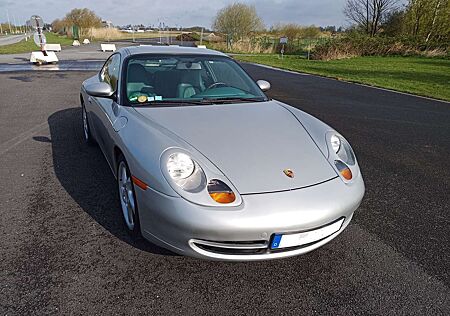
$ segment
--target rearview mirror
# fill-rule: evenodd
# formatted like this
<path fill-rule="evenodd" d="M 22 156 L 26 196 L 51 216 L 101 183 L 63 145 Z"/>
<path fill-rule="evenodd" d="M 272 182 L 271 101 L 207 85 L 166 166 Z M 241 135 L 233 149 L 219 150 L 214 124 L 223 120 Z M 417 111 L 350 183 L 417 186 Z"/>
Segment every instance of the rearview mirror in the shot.
<path fill-rule="evenodd" d="M 256 82 L 260 89 L 265 92 L 266 91 L 270 90 L 271 86 L 271 84 L 267 81 L 263 80 L 259 80 Z"/>
<path fill-rule="evenodd" d="M 112 96 L 114 92 L 109 84 L 108 84 L 104 82 L 100 82 L 98 83 L 94 83 L 89 85 L 85 88 L 87 93 L 91 96 L 108 98 Z"/>

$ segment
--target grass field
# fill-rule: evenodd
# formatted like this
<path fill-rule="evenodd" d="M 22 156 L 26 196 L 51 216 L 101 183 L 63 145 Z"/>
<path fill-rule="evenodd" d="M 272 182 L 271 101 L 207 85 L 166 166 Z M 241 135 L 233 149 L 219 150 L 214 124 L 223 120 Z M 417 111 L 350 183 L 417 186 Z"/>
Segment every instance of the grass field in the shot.
<path fill-rule="evenodd" d="M 0 46 L 0 54 L 5 54 L 24 53 L 31 52 L 39 49 L 34 42 L 32 37 L 27 41 L 23 40 L 20 42 L 10 45 Z M 73 40 L 64 36 L 60 36 L 54 33 L 48 33 L 50 32 L 44 34 L 47 39 L 47 43 L 56 44 L 61 44 L 61 46 L 67 46 L 72 44 Z"/>
<path fill-rule="evenodd" d="M 303 57 L 297 56 L 285 56 L 283 60 L 277 55 L 235 55 L 234 58 L 238 60 L 268 65 L 284 69 L 313 74 L 354 82 L 366 84 L 414 94 L 424 96 L 450 101 L 450 59 L 427 58 L 421 57 L 361 57 L 348 59 L 329 61 L 317 61 L 307 60 Z"/>

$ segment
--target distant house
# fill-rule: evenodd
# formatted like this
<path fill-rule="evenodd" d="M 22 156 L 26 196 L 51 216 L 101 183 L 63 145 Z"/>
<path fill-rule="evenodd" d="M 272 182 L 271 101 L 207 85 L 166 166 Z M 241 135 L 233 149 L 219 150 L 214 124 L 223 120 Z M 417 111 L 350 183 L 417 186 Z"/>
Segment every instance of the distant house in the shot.
<path fill-rule="evenodd" d="M 203 38 L 207 40 L 208 41 L 213 42 L 217 42 L 222 41 L 222 37 L 219 36 L 214 34 L 215 33 L 211 33 Z"/>
<path fill-rule="evenodd" d="M 113 27 L 113 25 L 111 21 L 102 20 L 102 27 L 109 28 Z"/>

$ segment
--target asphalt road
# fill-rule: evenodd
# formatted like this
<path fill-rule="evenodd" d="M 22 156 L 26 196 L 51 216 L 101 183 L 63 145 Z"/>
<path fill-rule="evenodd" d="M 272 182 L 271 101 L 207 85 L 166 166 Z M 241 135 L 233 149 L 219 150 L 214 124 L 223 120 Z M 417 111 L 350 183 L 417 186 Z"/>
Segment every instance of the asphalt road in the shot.
<path fill-rule="evenodd" d="M 122 226 L 114 179 L 100 151 L 83 144 L 78 93 L 80 83 L 93 72 L 31 72 L 0 73 L 0 178 L 2 182 L 0 193 L 0 315 L 82 314 L 247 315 L 379 314 L 390 315 L 450 315 L 449 246 L 449 205 L 450 107 L 448 103 L 433 101 L 311 76 L 295 75 L 247 65 L 246 67 L 256 79 L 269 79 L 273 85 L 270 95 L 317 116 L 344 134 L 353 145 L 361 165 L 367 188 L 366 197 L 347 230 L 324 247 L 303 256 L 268 262 L 236 263 L 209 262 L 175 255 L 146 242 L 130 240 Z"/>
<path fill-rule="evenodd" d="M 94 60 L 97 61 L 105 61 L 113 52 L 102 52 L 100 49 L 101 42 L 94 42 L 90 44 L 78 46 L 63 46 L 61 52 L 55 52 L 60 62 L 86 62 Z M 30 57 L 30 53 L 21 53 L 19 54 L 0 54 L 0 72 L 5 71 L 4 67 L 13 65 L 14 66 L 24 66 L 26 71 L 30 67 L 29 63 Z M 117 49 L 130 46 L 139 45 L 158 45 L 160 38 L 139 38 L 133 43 L 131 39 L 118 42 L 110 42 L 115 44 Z M 191 47 L 195 46 L 194 42 L 189 42 L 185 41 L 181 42 L 172 38 L 170 42 L 171 45 L 175 45 Z M 163 38 L 163 43 L 166 43 L 167 38 Z M 36 46 L 36 52 L 40 48 Z"/>
<path fill-rule="evenodd" d="M 24 39 L 27 35 L 28 34 L 22 34 L 18 35 L 14 35 L 2 36 L 0 38 L 0 46 L 13 44 L 19 42 Z M 29 40 L 33 40 L 32 38 Z M 29 33 L 28 35 L 30 35 Z"/>

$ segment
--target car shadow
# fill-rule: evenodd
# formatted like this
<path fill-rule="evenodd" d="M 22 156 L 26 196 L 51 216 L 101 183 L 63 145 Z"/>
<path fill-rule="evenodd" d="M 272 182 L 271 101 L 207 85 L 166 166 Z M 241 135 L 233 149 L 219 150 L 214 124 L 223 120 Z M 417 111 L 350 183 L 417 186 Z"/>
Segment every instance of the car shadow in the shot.
<path fill-rule="evenodd" d="M 52 145 L 52 155 L 55 174 L 60 183 L 77 204 L 91 217 L 98 223 L 112 234 L 123 241 L 141 250 L 160 255 L 176 256 L 176 254 L 153 244 L 141 238 L 137 239 L 133 238 L 128 234 L 122 221 L 120 205 L 117 195 L 116 181 L 99 147 L 87 145 L 84 141 L 81 120 L 81 107 L 62 110 L 54 113 L 48 118 L 48 122 L 51 136 L 49 141 Z M 34 141 L 46 141 L 41 137 L 35 137 Z"/>

